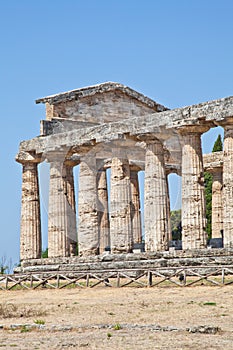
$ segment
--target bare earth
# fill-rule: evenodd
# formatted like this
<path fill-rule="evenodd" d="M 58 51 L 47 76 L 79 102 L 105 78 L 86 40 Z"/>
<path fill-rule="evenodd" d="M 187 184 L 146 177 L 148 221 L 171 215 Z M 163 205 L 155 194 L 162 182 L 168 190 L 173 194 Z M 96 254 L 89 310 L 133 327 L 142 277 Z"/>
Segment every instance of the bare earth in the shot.
<path fill-rule="evenodd" d="M 0 331 L 0 348 L 7 349 L 83 349 L 203 349 L 233 349 L 233 310 L 232 285 L 221 287 L 201 286 L 181 288 L 173 287 L 139 288 L 116 288 L 102 287 L 90 289 L 81 289 L 77 288 L 57 290 L 0 291 L 0 324 L 4 326 Z M 187 329 L 203 325 L 218 327 L 222 329 L 215 334 L 190 333 Z M 31 329 L 22 325 L 44 323 L 41 329 Z M 21 324 L 16 330 L 8 329 L 12 324 Z"/>

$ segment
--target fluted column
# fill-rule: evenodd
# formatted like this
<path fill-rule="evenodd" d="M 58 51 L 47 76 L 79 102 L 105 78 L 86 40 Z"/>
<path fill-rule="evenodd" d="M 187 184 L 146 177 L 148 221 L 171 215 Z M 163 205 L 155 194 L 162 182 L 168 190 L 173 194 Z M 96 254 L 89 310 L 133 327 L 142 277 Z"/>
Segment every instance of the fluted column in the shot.
<path fill-rule="evenodd" d="M 98 203 L 98 216 L 99 238 L 99 245 L 100 253 L 103 253 L 105 250 L 105 248 L 110 246 L 110 226 L 109 219 L 108 204 L 108 200 L 107 183 L 106 170 L 102 167 L 98 168 L 97 177 L 97 181 Z"/>
<path fill-rule="evenodd" d="M 129 160 L 125 157 L 120 155 L 113 157 L 112 161 L 111 170 L 111 194 L 110 217 L 110 230 L 111 252 L 114 253 L 132 252 L 133 246 L 132 228 L 131 219 L 131 196 L 130 175 Z"/>
<path fill-rule="evenodd" d="M 133 243 L 141 243 L 142 241 L 141 222 L 140 201 L 139 190 L 138 173 L 138 169 L 134 169 L 132 166 L 130 169 L 130 174 L 131 194 L 131 213 L 132 227 L 133 239 Z"/>
<path fill-rule="evenodd" d="M 223 206 L 222 199 L 223 179 L 222 168 L 216 168 L 211 171 L 212 177 L 213 175 L 212 190 L 212 238 L 222 238 L 221 231 L 222 233 L 223 227 Z"/>
<path fill-rule="evenodd" d="M 77 255 L 77 235 L 76 214 L 76 210 L 75 193 L 74 184 L 73 167 L 78 164 L 76 163 L 78 162 L 66 161 L 65 163 L 63 176 L 65 189 L 65 193 L 67 198 L 68 204 L 68 220 L 69 218 L 68 237 L 69 241 L 68 243 L 69 247 L 68 247 L 70 254 L 70 256 L 74 256 Z"/>
<path fill-rule="evenodd" d="M 207 244 L 206 223 L 205 206 L 204 183 L 204 175 L 201 142 L 201 132 L 196 131 L 195 126 L 192 130 L 191 127 L 186 129 L 180 130 L 182 137 L 183 146 L 182 147 L 182 245 L 183 249 L 196 249 L 205 248 Z"/>
<path fill-rule="evenodd" d="M 69 204 L 67 198 L 67 192 L 66 185 L 64 180 L 66 177 L 66 168 L 64 164 L 64 156 L 58 153 L 54 153 L 49 156 L 50 164 L 50 177 L 49 200 L 48 223 L 48 257 L 62 257 L 69 256 L 69 230 L 72 226 L 70 222 L 71 217 Z"/>
<path fill-rule="evenodd" d="M 172 239 L 172 234 L 171 219 L 170 202 L 169 186 L 168 183 L 168 173 L 166 173 L 166 186 L 167 198 L 166 202 L 167 206 L 167 212 L 168 220 L 167 224 L 168 226 L 167 231 L 168 229 L 168 247 L 169 245 L 169 241 L 173 240 Z"/>
<path fill-rule="evenodd" d="M 223 243 L 225 248 L 229 248 L 233 247 L 233 124 L 225 127 L 224 143 L 223 162 L 223 201 L 224 205 L 223 232 Z"/>
<path fill-rule="evenodd" d="M 95 255 L 99 254 L 99 239 L 98 220 L 97 197 L 97 183 L 96 160 L 94 156 L 89 159 L 83 159 L 80 164 L 79 183 L 79 189 L 78 222 L 78 232 L 79 254 L 81 256 Z"/>
<path fill-rule="evenodd" d="M 22 174 L 22 189 L 21 212 L 21 224 L 20 247 L 20 259 L 23 260 L 37 258 L 41 258 L 41 230 L 40 207 L 39 185 L 38 178 L 38 166 L 39 160 L 29 161 L 21 161 L 17 159 L 18 162 L 22 163 L 23 167 Z"/>
<path fill-rule="evenodd" d="M 168 190 L 164 159 L 164 152 L 162 143 L 157 139 L 148 137 L 146 143 L 147 143 L 145 159 L 145 199 L 144 203 L 145 237 L 145 247 L 146 251 L 159 251 L 168 250 L 169 236 L 169 222 L 170 218 L 168 210 Z"/>

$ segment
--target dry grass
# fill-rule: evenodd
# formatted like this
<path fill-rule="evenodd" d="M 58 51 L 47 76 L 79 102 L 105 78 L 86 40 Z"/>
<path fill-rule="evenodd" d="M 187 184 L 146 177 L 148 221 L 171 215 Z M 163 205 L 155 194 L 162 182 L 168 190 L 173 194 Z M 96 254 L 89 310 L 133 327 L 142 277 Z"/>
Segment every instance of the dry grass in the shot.
<path fill-rule="evenodd" d="M 114 288 L 102 287 L 91 289 L 80 289 L 76 288 L 57 290 L 32 290 L 4 292 L 0 291 L 1 306 L 0 311 L 0 324 L 6 325 L 5 330 L 0 330 L 1 346 L 5 349 L 10 349 L 14 343 L 17 349 L 23 350 L 30 349 L 77 349 L 81 348 L 102 350 L 111 348 L 111 350 L 125 349 L 191 349 L 232 350 L 233 338 L 233 301 L 232 296 L 233 286 L 219 287 L 203 286 L 180 288 L 173 287 L 151 288 Z M 47 328 L 57 325 L 63 327 L 70 325 L 78 327 L 75 331 L 70 331 L 32 330 L 29 332 L 17 330 L 9 330 L 11 324 L 32 324 L 38 319 L 43 319 Z M 197 327 L 195 326 L 208 325 L 220 328 L 222 330 L 215 335 L 210 334 L 190 333 L 186 331 L 186 327 Z M 150 325 L 171 326 L 176 327 L 180 330 L 164 332 L 151 330 Z M 99 327 L 101 325 L 109 325 L 109 328 Z"/>
<path fill-rule="evenodd" d="M 46 316 L 46 314 L 47 314 L 45 310 L 40 310 L 30 307 L 32 306 L 26 305 L 18 305 L 11 303 L 6 303 L 8 302 L 4 303 L 0 303 L 0 318 L 6 319 L 15 318 L 26 318 L 35 317 Z"/>

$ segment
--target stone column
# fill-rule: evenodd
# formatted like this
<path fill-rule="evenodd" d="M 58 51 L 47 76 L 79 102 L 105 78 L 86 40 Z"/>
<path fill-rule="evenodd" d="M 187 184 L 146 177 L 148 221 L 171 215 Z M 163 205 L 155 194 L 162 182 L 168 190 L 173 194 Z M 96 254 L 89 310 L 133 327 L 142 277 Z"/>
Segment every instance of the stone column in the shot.
<path fill-rule="evenodd" d="M 39 182 L 38 181 L 38 171 L 37 167 L 40 160 L 35 159 L 31 161 L 25 161 L 17 159 L 18 162 L 22 163 L 23 167 L 22 176 L 22 190 L 21 213 L 21 224 L 20 247 L 20 260 L 41 258 L 41 232 L 40 209 Z"/>
<path fill-rule="evenodd" d="M 121 253 L 132 252 L 133 246 L 132 228 L 131 219 L 131 197 L 130 174 L 129 162 L 125 155 L 120 154 L 112 158 L 111 173 L 111 191 L 110 220 L 110 228 L 111 250 L 112 253 Z"/>
<path fill-rule="evenodd" d="M 48 257 L 62 257 L 69 256 L 69 230 L 72 226 L 70 219 L 69 204 L 67 198 L 67 190 L 66 185 L 64 179 L 66 176 L 66 168 L 64 164 L 65 156 L 66 155 L 53 152 L 55 153 L 49 154 L 50 166 L 50 179 L 49 200 L 48 223 Z"/>
<path fill-rule="evenodd" d="M 223 206 L 222 199 L 223 179 L 222 168 L 215 168 L 210 171 L 213 177 L 212 188 L 212 238 L 222 238 L 222 234 L 221 233 L 223 229 Z"/>
<path fill-rule="evenodd" d="M 168 250 L 169 238 L 169 222 L 170 218 L 168 210 L 168 192 L 167 179 L 165 171 L 164 154 L 163 145 L 158 139 L 148 136 L 146 143 L 147 143 L 145 159 L 145 198 L 144 202 L 145 238 L 145 247 L 146 251 L 161 251 Z"/>
<path fill-rule="evenodd" d="M 170 196 L 169 192 L 168 177 L 169 173 L 166 173 L 166 185 L 167 199 L 166 204 L 167 202 L 167 207 L 168 223 L 168 249 L 169 247 L 169 241 L 173 240 L 172 239 L 172 233 L 171 220 L 170 203 Z"/>
<path fill-rule="evenodd" d="M 96 161 L 95 157 L 92 157 L 88 159 L 83 159 L 80 164 L 79 183 L 79 200 L 78 211 L 79 215 L 78 222 L 78 232 L 79 254 L 80 256 L 84 256 L 95 255 L 99 254 L 99 239 L 98 220 L 97 197 L 97 182 Z"/>
<path fill-rule="evenodd" d="M 139 168 L 131 167 L 130 168 L 130 174 L 131 194 L 131 217 L 132 223 L 133 243 L 135 244 L 140 243 L 142 242 L 141 221 L 140 202 L 139 187 L 138 176 L 138 172 Z"/>
<path fill-rule="evenodd" d="M 182 135 L 182 144 L 183 142 L 182 151 L 182 245 L 183 249 L 196 249 L 205 248 L 207 244 L 206 223 L 205 206 L 204 183 L 204 175 L 202 154 L 201 141 L 201 132 L 198 131 L 196 127 L 190 127 L 192 126 L 180 130 L 180 134 Z M 201 131 L 206 131 L 206 129 Z"/>
<path fill-rule="evenodd" d="M 225 126 L 224 144 L 223 161 L 223 202 L 224 206 L 223 223 L 223 243 L 225 248 L 233 248 L 233 125 L 228 125 L 230 126 Z"/>
<path fill-rule="evenodd" d="M 64 182 L 65 190 L 65 194 L 67 198 L 68 204 L 68 213 L 69 223 L 68 232 L 69 246 L 70 256 L 74 256 L 77 255 L 77 233 L 76 216 L 76 212 L 75 193 L 74 184 L 73 167 L 77 165 L 78 163 L 70 160 L 65 162 L 63 178 Z"/>
<path fill-rule="evenodd" d="M 109 218 L 108 205 L 108 201 L 107 182 L 106 171 L 101 165 L 100 168 L 98 166 L 97 179 L 98 203 L 98 216 L 99 238 L 99 245 L 100 253 L 103 253 L 105 250 L 105 248 L 110 246 L 110 227 Z"/>

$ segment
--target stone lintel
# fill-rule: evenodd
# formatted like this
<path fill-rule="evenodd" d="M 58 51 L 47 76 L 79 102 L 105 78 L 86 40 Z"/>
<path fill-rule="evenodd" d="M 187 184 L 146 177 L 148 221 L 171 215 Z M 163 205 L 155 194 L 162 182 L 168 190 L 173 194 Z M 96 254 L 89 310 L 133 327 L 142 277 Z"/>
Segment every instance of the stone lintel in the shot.
<path fill-rule="evenodd" d="M 199 124 L 200 126 L 209 122 L 208 127 L 209 128 L 213 126 L 227 124 L 227 120 L 232 121 L 233 111 L 233 97 L 227 97 L 222 99 L 182 108 L 149 114 L 144 116 L 127 119 L 117 122 L 107 123 L 93 127 L 80 129 L 78 133 L 76 130 L 44 137 L 39 137 L 26 141 L 21 142 L 20 147 L 20 151 L 29 151 L 35 150 L 36 153 L 43 153 L 45 149 L 50 148 L 52 149 L 56 147 L 64 145 L 72 147 L 75 145 L 80 146 L 91 140 L 96 139 L 96 142 L 103 142 L 115 139 L 118 139 L 118 135 L 130 133 L 130 135 L 136 135 L 142 133 L 153 133 L 157 134 L 161 133 L 161 129 L 169 130 L 183 127 L 187 125 L 192 126 Z"/>
<path fill-rule="evenodd" d="M 161 133 L 161 128 L 170 129 L 180 128 L 187 125 L 192 126 L 199 124 L 200 126 L 209 121 L 208 127 L 227 124 L 233 120 L 233 96 L 217 100 L 203 103 L 187 107 L 179 108 L 162 112 L 149 114 L 141 117 L 136 117 L 117 122 L 107 123 L 92 127 L 84 128 L 77 133 L 76 130 L 44 137 L 39 137 L 26 141 L 21 142 L 20 146 L 20 150 L 25 151 L 35 150 L 38 153 L 42 153 L 47 147 L 52 149 L 56 146 L 61 145 L 72 146 L 76 145 L 79 146 L 83 145 L 85 142 L 96 139 L 97 142 L 102 142 L 114 139 L 117 139 L 119 134 L 130 133 L 130 135 L 136 135 L 143 132 L 145 133 L 152 132 L 157 134 Z"/>

